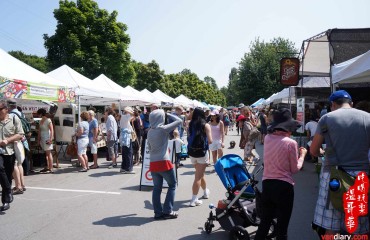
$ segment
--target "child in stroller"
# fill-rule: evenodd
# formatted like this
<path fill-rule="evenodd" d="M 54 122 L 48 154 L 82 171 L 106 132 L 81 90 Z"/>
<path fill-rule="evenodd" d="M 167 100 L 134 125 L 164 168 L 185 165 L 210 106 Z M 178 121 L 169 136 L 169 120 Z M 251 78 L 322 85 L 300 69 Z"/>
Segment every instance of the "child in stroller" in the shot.
<path fill-rule="evenodd" d="M 218 221 L 223 229 L 230 232 L 230 239 L 250 239 L 247 231 L 245 228 L 249 226 L 258 226 L 260 221 L 259 217 L 260 209 L 260 201 L 261 193 L 256 185 L 258 182 L 254 180 L 254 176 L 251 177 L 242 159 L 237 155 L 233 154 L 223 155 L 216 163 L 215 169 L 223 184 L 227 190 L 226 196 L 227 200 L 220 200 L 216 208 L 211 203 L 210 207 L 211 211 L 205 225 L 205 230 L 208 234 L 211 233 L 214 226 L 213 221 Z M 274 220 L 270 228 L 270 232 L 268 238 L 272 239 L 275 235 L 276 220 Z M 262 166 L 256 171 L 255 175 L 262 170 Z M 212 211 L 215 208 L 215 212 Z"/>

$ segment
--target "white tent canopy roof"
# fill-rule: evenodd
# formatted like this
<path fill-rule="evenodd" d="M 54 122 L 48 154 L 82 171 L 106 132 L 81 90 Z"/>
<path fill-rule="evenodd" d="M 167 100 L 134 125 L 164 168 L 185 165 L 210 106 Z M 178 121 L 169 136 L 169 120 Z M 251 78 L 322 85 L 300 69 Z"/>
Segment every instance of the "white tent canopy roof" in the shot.
<path fill-rule="evenodd" d="M 161 102 L 160 100 L 155 97 L 155 95 L 153 95 L 153 93 L 146 89 L 144 89 L 140 92 L 141 94 L 141 95 L 145 96 L 149 99 L 151 103 L 160 104 Z"/>
<path fill-rule="evenodd" d="M 80 96 L 81 104 L 105 105 L 109 104 L 113 102 L 118 102 L 120 98 L 120 92 L 112 90 L 108 87 L 101 88 L 95 87 L 93 81 L 87 78 L 66 65 L 60 67 L 46 74 L 75 87 L 76 95 Z"/>
<path fill-rule="evenodd" d="M 118 91 L 120 94 L 120 99 L 122 102 L 120 103 L 124 106 L 143 105 L 144 103 L 139 98 L 141 97 L 137 93 L 133 93 L 130 89 L 127 89 L 119 85 L 113 81 L 103 74 L 102 74 L 93 80 L 94 84 L 94 86 L 103 89 L 107 87 L 114 91 Z"/>
<path fill-rule="evenodd" d="M 177 97 L 175 99 L 176 104 L 182 105 L 186 107 L 188 107 L 192 106 L 193 103 L 192 100 L 181 94 L 182 95 L 180 95 Z"/>
<path fill-rule="evenodd" d="M 301 65 L 301 72 L 303 70 L 303 76 L 329 76 L 330 72 L 330 65 L 329 48 L 329 44 L 328 37 L 326 34 L 320 37 L 308 40 L 305 50 L 304 55 L 304 61 Z"/>
<path fill-rule="evenodd" d="M 137 104 L 133 104 L 136 105 L 144 105 L 152 103 L 153 99 L 152 96 L 150 96 L 146 95 L 130 86 L 126 86 L 124 89 L 132 95 L 136 96 Z"/>
<path fill-rule="evenodd" d="M 56 79 L 36 69 L 35 69 L 21 61 L 15 58 L 2 49 L 0 49 L 0 76 L 5 77 L 10 79 L 14 79 L 26 81 L 34 83 L 62 86 L 71 87 L 72 85 Z"/>
<path fill-rule="evenodd" d="M 301 59 L 301 75 L 306 76 L 330 76 L 330 69 L 331 65 L 338 64 L 353 58 L 364 53 L 370 49 L 370 28 L 359 28 L 341 29 L 333 28 L 335 29 L 330 29 L 315 36 L 303 41 L 302 47 L 300 55 Z"/>
<path fill-rule="evenodd" d="M 361 55 L 341 63 L 334 65 L 332 69 L 332 83 L 351 83 L 370 82 L 370 50 L 365 53 Z"/>
<path fill-rule="evenodd" d="M 153 92 L 153 95 L 162 102 L 175 103 L 175 100 L 171 97 L 162 92 L 161 90 L 157 89 L 157 90 Z"/>
<path fill-rule="evenodd" d="M 301 86 L 303 80 L 303 88 L 321 88 L 325 87 L 329 88 L 330 86 L 330 78 L 328 77 L 304 77 L 304 78 L 300 80 L 298 85 L 295 87 L 301 87 Z"/>

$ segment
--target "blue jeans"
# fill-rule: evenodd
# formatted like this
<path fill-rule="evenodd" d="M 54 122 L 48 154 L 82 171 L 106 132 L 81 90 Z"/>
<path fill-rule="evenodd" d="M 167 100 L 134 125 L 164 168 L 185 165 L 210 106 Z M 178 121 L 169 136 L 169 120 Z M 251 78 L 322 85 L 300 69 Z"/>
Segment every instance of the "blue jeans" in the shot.
<path fill-rule="evenodd" d="M 175 195 L 176 185 L 176 179 L 174 169 L 172 169 L 167 171 L 161 172 L 152 172 L 151 174 L 153 179 L 154 189 L 153 187 L 152 199 L 153 207 L 154 209 L 155 217 L 159 217 L 163 215 L 164 214 L 168 214 L 172 212 L 173 208 Z M 169 186 L 167 192 L 166 198 L 162 208 L 161 200 L 161 196 L 163 183 L 163 179 L 165 179 Z"/>

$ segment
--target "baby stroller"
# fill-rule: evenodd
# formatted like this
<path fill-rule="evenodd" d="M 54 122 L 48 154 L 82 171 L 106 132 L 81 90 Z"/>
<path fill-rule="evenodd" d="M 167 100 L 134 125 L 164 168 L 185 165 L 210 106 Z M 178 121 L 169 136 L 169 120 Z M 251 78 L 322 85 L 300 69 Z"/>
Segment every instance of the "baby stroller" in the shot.
<path fill-rule="evenodd" d="M 205 224 L 205 231 L 209 234 L 211 233 L 214 226 L 213 222 L 218 221 L 223 229 L 230 232 L 230 239 L 244 239 L 249 240 L 249 234 L 245 228 L 249 226 L 258 226 L 260 222 L 259 216 L 261 209 L 260 203 L 261 199 L 261 193 L 256 185 L 258 182 L 254 180 L 254 176 L 251 177 L 247 170 L 243 161 L 238 155 L 233 154 L 229 154 L 220 158 L 215 165 L 215 170 L 220 178 L 227 191 L 225 195 L 227 199 L 220 200 L 217 207 L 214 207 L 211 203 L 209 216 Z M 274 219 L 270 228 L 268 239 L 275 238 L 276 220 Z M 255 175 L 263 169 L 262 165 L 256 172 Z"/>

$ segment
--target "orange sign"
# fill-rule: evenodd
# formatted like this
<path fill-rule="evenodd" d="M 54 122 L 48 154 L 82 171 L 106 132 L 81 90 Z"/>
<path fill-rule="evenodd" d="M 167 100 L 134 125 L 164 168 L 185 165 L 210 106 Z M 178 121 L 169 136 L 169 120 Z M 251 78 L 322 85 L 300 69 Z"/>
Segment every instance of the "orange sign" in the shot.
<path fill-rule="evenodd" d="M 282 58 L 280 61 L 280 83 L 285 86 L 297 86 L 299 82 L 299 70 L 300 62 L 298 58 Z"/>

